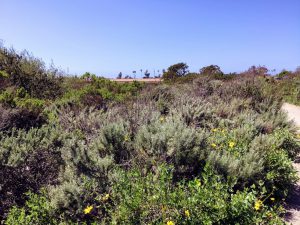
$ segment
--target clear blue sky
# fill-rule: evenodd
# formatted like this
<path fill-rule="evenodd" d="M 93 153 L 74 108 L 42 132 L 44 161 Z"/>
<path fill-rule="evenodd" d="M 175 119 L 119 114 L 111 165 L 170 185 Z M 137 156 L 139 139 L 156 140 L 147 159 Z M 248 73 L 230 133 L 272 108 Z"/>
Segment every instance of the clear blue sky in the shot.
<path fill-rule="evenodd" d="M 115 77 L 121 70 L 125 74 L 130 74 L 134 70 L 147 69 L 151 71 L 166 68 L 170 65 L 182 61 L 187 63 L 192 71 L 198 71 L 201 67 L 212 64 L 218 64 L 224 72 L 245 70 L 252 65 L 265 65 L 269 68 L 280 70 L 284 68 L 293 70 L 300 65 L 300 0 L 146 0 L 51 0 L 47 1 L 37 0 L 0 0 L 0 37 L 7 47 L 12 46 L 18 50 L 26 49 L 49 63 L 53 58 L 54 64 L 72 73 L 80 74 L 87 71 L 102 75 Z"/>

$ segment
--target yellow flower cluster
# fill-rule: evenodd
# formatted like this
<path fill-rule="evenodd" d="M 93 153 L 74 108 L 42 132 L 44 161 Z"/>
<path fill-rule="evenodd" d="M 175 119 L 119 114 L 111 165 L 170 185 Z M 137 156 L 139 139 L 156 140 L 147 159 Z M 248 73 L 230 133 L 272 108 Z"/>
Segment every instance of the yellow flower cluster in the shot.
<path fill-rule="evenodd" d="M 92 211 L 93 207 L 94 206 L 87 206 L 84 210 L 84 214 L 88 214 Z"/>
<path fill-rule="evenodd" d="M 172 221 L 167 221 L 167 225 L 174 225 L 176 224 Z"/>
<path fill-rule="evenodd" d="M 225 134 L 226 130 L 224 129 L 216 128 L 214 128 L 210 131 L 215 132 L 219 131 L 224 134 Z"/>
<path fill-rule="evenodd" d="M 110 195 L 109 194 L 105 194 L 102 198 L 102 201 L 107 201 L 109 199 Z"/>
<path fill-rule="evenodd" d="M 199 179 L 195 179 L 195 181 L 196 187 L 200 187 L 201 185 L 201 181 Z"/>
<path fill-rule="evenodd" d="M 184 212 L 186 217 L 189 218 L 190 218 L 190 214 L 189 210 L 185 210 L 185 212 Z"/>
<path fill-rule="evenodd" d="M 263 204 L 264 203 L 260 200 L 259 200 L 257 201 L 256 201 L 254 205 L 254 209 L 257 211 L 260 210 Z"/>
<path fill-rule="evenodd" d="M 129 141 L 129 135 L 125 135 L 124 137 L 124 141 L 127 142 Z"/>
<path fill-rule="evenodd" d="M 214 142 L 213 144 L 212 142 L 211 147 L 216 148 L 217 146 Z"/>
<path fill-rule="evenodd" d="M 229 141 L 229 147 L 232 148 L 235 146 L 235 142 L 231 141 L 230 143 Z"/>

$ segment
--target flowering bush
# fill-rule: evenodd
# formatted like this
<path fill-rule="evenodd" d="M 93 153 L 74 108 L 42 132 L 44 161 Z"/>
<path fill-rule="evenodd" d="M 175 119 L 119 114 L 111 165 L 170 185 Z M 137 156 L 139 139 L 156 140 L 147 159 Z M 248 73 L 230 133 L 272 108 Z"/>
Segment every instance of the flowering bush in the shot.
<path fill-rule="evenodd" d="M 233 188 L 236 182 L 232 181 L 226 181 L 220 176 L 216 176 L 210 167 L 206 167 L 200 178 L 195 178 L 189 181 L 183 181 L 175 185 L 172 182 L 172 168 L 164 166 L 159 166 L 155 171 L 144 174 L 139 170 L 135 169 L 128 172 L 120 171 L 117 177 L 117 181 L 113 187 L 112 197 L 117 207 L 112 213 L 112 222 L 119 224 L 137 224 L 141 223 L 164 224 L 269 224 L 284 224 L 277 215 L 281 211 L 277 206 L 269 207 L 256 197 L 257 193 L 255 189 L 246 189 L 243 191 L 234 193 Z"/>

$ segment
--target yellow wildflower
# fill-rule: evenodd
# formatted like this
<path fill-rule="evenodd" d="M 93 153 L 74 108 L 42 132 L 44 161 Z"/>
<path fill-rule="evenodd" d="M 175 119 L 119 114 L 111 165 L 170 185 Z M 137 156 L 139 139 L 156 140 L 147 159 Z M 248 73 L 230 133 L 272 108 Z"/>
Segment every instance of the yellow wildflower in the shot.
<path fill-rule="evenodd" d="M 190 218 L 190 214 L 189 210 L 185 210 L 185 212 L 184 212 L 186 217 L 189 218 Z"/>
<path fill-rule="evenodd" d="M 111 195 L 107 194 L 102 197 L 102 201 L 107 201 L 109 198 L 110 196 Z"/>
<path fill-rule="evenodd" d="M 93 207 L 94 206 L 87 206 L 84 210 L 84 214 L 88 214 L 92 211 Z"/>
<path fill-rule="evenodd" d="M 125 142 L 129 141 L 129 136 L 127 135 L 125 135 L 124 140 Z"/>
<path fill-rule="evenodd" d="M 195 179 L 196 186 L 199 187 L 201 186 L 201 181 L 199 179 Z"/>
<path fill-rule="evenodd" d="M 214 142 L 213 144 L 212 142 L 211 147 L 216 148 L 217 146 Z"/>
<path fill-rule="evenodd" d="M 230 143 L 229 141 L 229 147 L 232 148 L 235 146 L 235 142 L 231 141 Z"/>
<path fill-rule="evenodd" d="M 213 130 L 212 128 L 212 132 L 217 132 L 218 130 L 218 128 L 214 128 Z"/>
<path fill-rule="evenodd" d="M 260 200 L 259 200 L 255 202 L 254 209 L 257 210 L 257 211 L 261 209 L 263 202 Z"/>
<path fill-rule="evenodd" d="M 176 224 L 172 221 L 167 221 L 167 225 L 174 225 Z"/>
<path fill-rule="evenodd" d="M 275 198 L 273 197 L 270 198 L 271 201 L 275 201 Z"/>
<path fill-rule="evenodd" d="M 165 120 L 165 118 L 164 117 L 160 117 L 160 122 L 164 122 Z"/>

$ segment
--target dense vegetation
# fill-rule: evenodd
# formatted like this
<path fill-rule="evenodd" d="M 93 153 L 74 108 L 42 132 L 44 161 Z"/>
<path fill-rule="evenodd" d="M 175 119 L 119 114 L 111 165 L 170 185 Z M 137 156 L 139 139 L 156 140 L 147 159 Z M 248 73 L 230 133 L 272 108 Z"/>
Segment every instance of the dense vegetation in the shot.
<path fill-rule="evenodd" d="M 223 74 L 219 67 L 213 65 L 201 69 L 199 73 L 189 73 L 187 65 L 183 63 L 173 65 L 164 74 L 165 81 L 157 85 L 148 85 L 140 83 L 118 83 L 87 73 L 80 77 L 69 77 L 54 69 L 47 69 L 42 61 L 31 56 L 0 47 L 0 221 L 5 224 L 196 224 L 283 224 L 283 202 L 297 178 L 291 163 L 300 150 L 299 137 L 291 123 L 287 121 L 285 113 L 280 110 L 283 100 L 300 104 L 299 72 L 288 72 L 275 78 L 268 75 L 264 67 L 253 67 L 242 74 Z"/>

